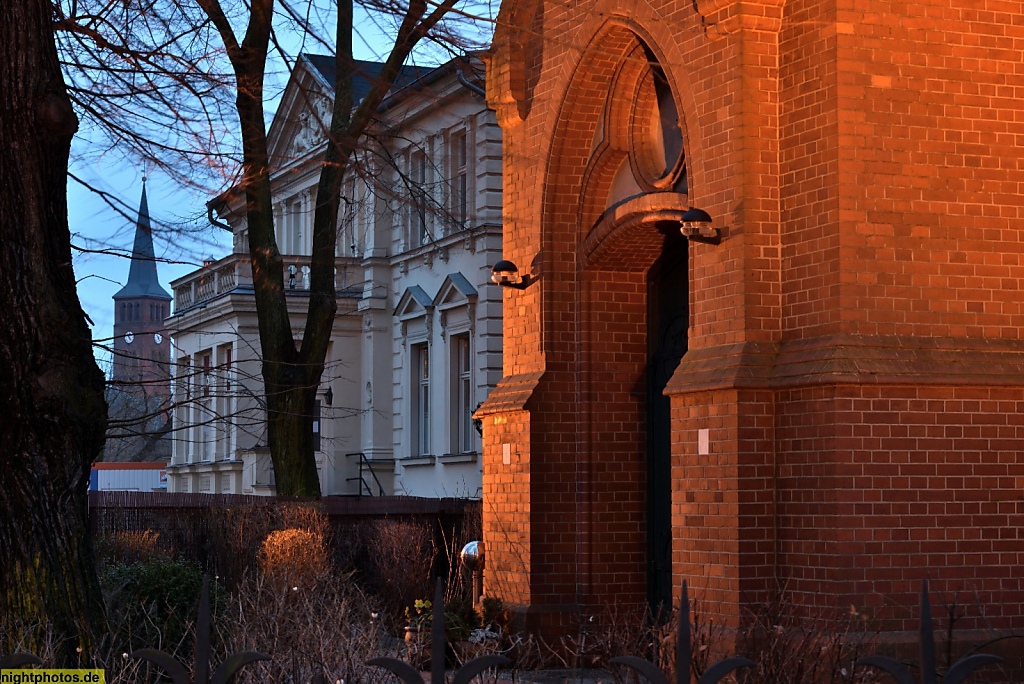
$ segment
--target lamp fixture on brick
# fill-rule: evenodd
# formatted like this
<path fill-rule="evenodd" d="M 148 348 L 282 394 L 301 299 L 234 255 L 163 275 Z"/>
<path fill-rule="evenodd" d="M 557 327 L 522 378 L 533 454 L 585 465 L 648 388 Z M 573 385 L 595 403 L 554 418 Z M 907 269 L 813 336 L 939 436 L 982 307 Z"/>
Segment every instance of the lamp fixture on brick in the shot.
<path fill-rule="evenodd" d="M 682 234 L 692 241 L 700 242 L 717 245 L 721 243 L 721 235 L 718 230 L 712 226 L 712 219 L 706 211 L 698 208 L 690 207 L 680 219 L 680 229 Z"/>
<path fill-rule="evenodd" d="M 501 259 L 492 266 L 492 272 L 491 281 L 503 287 L 523 290 L 536 279 L 528 275 L 521 275 L 516 264 L 508 260 Z"/>

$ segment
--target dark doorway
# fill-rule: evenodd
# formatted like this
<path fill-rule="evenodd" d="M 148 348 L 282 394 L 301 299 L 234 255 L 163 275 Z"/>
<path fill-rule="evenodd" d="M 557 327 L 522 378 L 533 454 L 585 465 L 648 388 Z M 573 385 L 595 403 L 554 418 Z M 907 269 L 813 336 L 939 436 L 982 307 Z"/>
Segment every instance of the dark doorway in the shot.
<path fill-rule="evenodd" d="M 671 502 L 671 415 L 669 398 L 662 393 L 687 350 L 688 312 L 688 243 L 675 224 L 658 227 L 664 235 L 661 254 L 649 270 L 647 277 L 647 432 L 648 600 L 652 613 L 657 616 L 667 617 L 671 611 L 672 589 L 671 549 L 672 545 Z"/>

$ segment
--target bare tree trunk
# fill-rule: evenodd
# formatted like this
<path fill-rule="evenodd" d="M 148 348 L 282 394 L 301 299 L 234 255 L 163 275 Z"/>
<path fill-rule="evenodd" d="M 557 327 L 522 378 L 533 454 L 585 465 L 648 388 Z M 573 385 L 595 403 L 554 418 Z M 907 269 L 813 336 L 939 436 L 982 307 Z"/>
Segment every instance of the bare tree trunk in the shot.
<path fill-rule="evenodd" d="M 237 79 L 236 107 L 239 115 L 243 148 L 244 185 L 250 254 L 262 354 L 268 418 L 268 436 L 278 494 L 294 496 L 320 496 L 320 487 L 316 469 L 312 430 L 313 410 L 337 309 L 334 272 L 341 190 L 355 150 L 413 48 L 451 9 L 457 0 L 445 0 L 429 6 L 426 0 L 412 0 L 407 7 L 389 55 L 368 94 L 356 106 L 353 100 L 353 0 L 338 1 L 335 99 L 315 206 L 308 309 L 301 344 L 295 345 L 283 284 L 283 261 L 276 242 L 271 202 L 270 169 L 263 104 L 264 80 L 274 0 L 253 0 L 243 41 L 239 42 L 218 0 L 196 0 L 215 25 L 225 45 Z"/>
<path fill-rule="evenodd" d="M 267 392 L 269 444 L 274 464 L 276 488 L 278 493 L 291 496 L 317 497 L 321 494 L 318 473 L 316 467 L 312 425 L 313 411 L 319 374 L 312 380 L 309 370 L 296 365 L 286 366 L 271 363 L 265 360 L 263 376 Z"/>
<path fill-rule="evenodd" d="M 312 417 L 317 387 L 325 357 L 320 357 L 319 366 L 307 364 L 295 343 L 283 283 L 283 261 L 276 242 L 271 201 L 270 170 L 263 102 L 265 72 L 272 22 L 274 0 L 255 0 L 251 5 L 248 25 L 243 40 L 239 42 L 218 0 L 197 0 L 200 6 L 212 20 L 224 43 L 237 79 L 236 103 L 243 146 L 243 183 L 246 200 L 247 227 L 263 365 L 262 372 L 266 396 L 268 437 L 277 491 L 280 495 L 319 497 L 321 493 L 313 448 Z"/>
<path fill-rule="evenodd" d="M 90 332 L 76 292 L 67 219 L 66 176 L 71 140 L 78 126 L 59 67 L 52 29 L 52 3 L 48 0 L 4 0 L 0 5 L 0 179 L 0 409 L 0 618 L 42 621 L 58 637 L 57 665 L 86 664 L 105 630 L 103 605 L 89 540 L 87 490 L 90 465 L 101 451 L 106 421 L 102 374 L 93 358 Z M 12 646 L 0 642 L 0 653 Z"/>

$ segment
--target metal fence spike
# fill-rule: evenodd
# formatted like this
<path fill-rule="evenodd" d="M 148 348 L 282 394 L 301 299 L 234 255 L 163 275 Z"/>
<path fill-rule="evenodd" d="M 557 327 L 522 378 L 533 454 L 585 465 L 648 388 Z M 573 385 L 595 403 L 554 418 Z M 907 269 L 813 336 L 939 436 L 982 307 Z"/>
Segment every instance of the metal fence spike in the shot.
<path fill-rule="evenodd" d="M 369 660 L 365 664 L 375 666 L 384 668 L 390 671 L 406 684 L 423 684 L 423 679 L 419 672 L 409 664 L 396 658 L 386 657 L 380 657 Z"/>
<path fill-rule="evenodd" d="M 744 667 L 752 667 L 756 664 L 751 660 L 747 658 L 738 656 L 734 656 L 717 662 L 710 666 L 698 680 L 698 684 L 717 684 L 725 677 L 735 670 Z"/>
<path fill-rule="evenodd" d="M 470 681 L 485 670 L 498 667 L 505 665 L 511 665 L 511 661 L 507 657 L 496 655 L 485 655 L 473 659 L 467 662 L 455 671 L 451 684 L 469 684 Z"/>
<path fill-rule="evenodd" d="M 960 684 L 973 672 L 983 666 L 989 664 L 997 664 L 1003 662 L 1003 658 L 990 654 L 975 654 L 966 657 L 958 661 L 951 667 L 943 678 L 943 684 Z"/>
<path fill-rule="evenodd" d="M 444 605 L 444 585 L 440 576 L 436 582 L 432 607 L 431 644 L 431 684 L 445 684 L 445 654 L 448 646 L 445 630 Z M 451 684 L 467 684 L 486 669 L 512 664 L 505 656 L 486 655 L 469 660 L 454 672 Z M 422 676 L 413 666 L 404 661 L 388 657 L 381 657 L 366 661 L 367 665 L 382 667 L 389 670 L 406 684 L 423 684 Z"/>
<path fill-rule="evenodd" d="M 154 649 L 139 649 L 130 653 L 131 659 L 137 659 L 146 660 L 162 668 L 175 684 L 191 684 L 186 668 L 179 662 L 167 653 Z"/>
<path fill-rule="evenodd" d="M 676 684 L 689 684 L 692 652 L 688 589 L 687 583 L 684 578 L 682 586 L 679 624 L 677 633 L 676 656 Z M 751 667 L 756 663 L 746 658 L 737 656 L 720 661 L 711 665 L 700 678 L 698 684 L 715 684 L 734 670 L 743 667 Z M 636 671 L 648 679 L 651 684 L 667 684 L 668 678 L 655 664 L 643 659 L 631 656 L 623 656 L 611 659 L 610 663 L 623 665 Z"/>
<path fill-rule="evenodd" d="M 227 684 L 240 668 L 250 663 L 270 659 L 267 655 L 252 651 L 241 652 L 228 655 L 218 668 L 211 681 L 209 674 L 209 662 L 211 631 L 211 613 L 209 595 L 209 577 L 204 575 L 198 610 L 194 666 L 195 678 L 190 681 L 187 669 L 169 654 L 155 649 L 138 649 L 129 654 L 131 658 L 149 661 L 163 669 L 175 684 Z"/>
<path fill-rule="evenodd" d="M 431 642 L 431 684 L 445 684 L 445 658 L 447 646 L 444 613 L 444 587 L 441 577 L 438 577 L 435 584 L 434 601 L 432 607 Z"/>
<path fill-rule="evenodd" d="M 253 651 L 246 651 L 242 652 L 237 652 L 226 657 L 214 674 L 210 684 L 227 684 L 241 668 L 250 663 L 270 660 L 270 657 L 261 653 Z"/>
<path fill-rule="evenodd" d="M 622 665 L 635 671 L 644 677 L 652 684 L 668 684 L 667 679 L 664 674 L 654 663 L 638 657 L 632 656 L 620 656 L 609 659 L 611 664 Z M 678 661 L 677 663 L 677 673 L 680 668 Z M 687 667 L 687 674 L 690 669 Z"/>
<path fill-rule="evenodd" d="M 690 608 L 687 579 L 683 579 L 682 584 L 676 647 L 676 684 L 690 684 L 690 674 L 692 658 L 692 641 L 690 618 Z"/>
<path fill-rule="evenodd" d="M 194 665 L 194 681 L 198 684 L 204 684 L 209 681 L 211 620 L 209 577 L 204 574 L 201 589 L 196 627 L 196 635 Z"/>
<path fill-rule="evenodd" d="M 934 631 L 930 605 L 927 578 L 922 580 L 920 599 L 919 634 L 919 650 L 921 677 L 922 684 L 936 684 L 936 668 Z M 1003 662 L 1002 657 L 986 654 L 975 654 L 964 658 L 952 665 L 942 680 L 942 684 L 959 684 L 970 674 L 984 665 Z M 860 658 L 856 661 L 856 665 L 868 665 L 885 671 L 901 684 L 915 684 L 913 675 L 906 665 L 894 659 L 882 656 L 869 656 Z"/>
<path fill-rule="evenodd" d="M 919 640 L 919 661 L 921 669 L 921 678 L 922 684 L 936 684 L 934 631 L 928 592 L 928 582 L 926 578 L 922 579 L 920 595 Z"/>
<path fill-rule="evenodd" d="M 32 653 L 16 653 L 0 658 L 0 669 L 13 669 L 22 668 L 28 665 L 42 665 L 43 661 Z"/>

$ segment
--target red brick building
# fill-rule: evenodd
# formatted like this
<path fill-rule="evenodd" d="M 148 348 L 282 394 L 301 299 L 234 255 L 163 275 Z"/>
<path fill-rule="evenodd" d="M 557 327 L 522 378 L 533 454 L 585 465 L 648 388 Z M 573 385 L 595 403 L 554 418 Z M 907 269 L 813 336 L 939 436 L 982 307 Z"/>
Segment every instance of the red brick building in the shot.
<path fill-rule="evenodd" d="M 564 624 L 610 600 L 664 602 L 682 578 L 729 616 L 783 584 L 808 609 L 854 605 L 909 629 L 921 578 L 928 576 L 934 593 L 959 591 L 988 615 L 960 626 L 1024 627 L 1024 34 L 1024 4 L 1017 0 L 578 0 L 505 0 L 490 62 L 488 94 L 504 133 L 505 255 L 528 277 L 523 288 L 504 290 L 504 379 L 477 415 L 484 419 L 485 591 L 518 605 L 534 625 Z M 679 220 L 691 205 L 707 211 L 721 244 L 683 239 Z"/>

